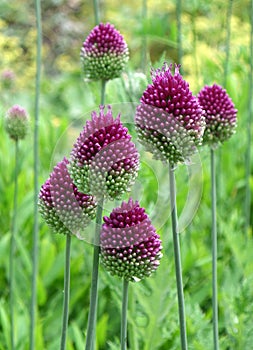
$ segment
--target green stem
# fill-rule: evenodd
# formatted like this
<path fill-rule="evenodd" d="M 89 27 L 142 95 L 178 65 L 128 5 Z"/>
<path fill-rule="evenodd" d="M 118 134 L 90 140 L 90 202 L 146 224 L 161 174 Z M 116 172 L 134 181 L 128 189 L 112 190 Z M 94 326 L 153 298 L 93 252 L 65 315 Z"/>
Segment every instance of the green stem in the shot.
<path fill-rule="evenodd" d="M 121 350 L 126 350 L 127 348 L 127 316 L 128 298 L 128 290 L 129 282 L 125 279 L 123 279 L 123 292 L 122 305 L 121 324 Z"/>
<path fill-rule="evenodd" d="M 230 55 L 230 46 L 231 28 L 231 24 L 232 10 L 233 0 L 229 0 L 227 11 L 226 24 L 226 53 L 224 69 L 224 80 L 223 85 L 226 90 L 227 80 L 228 70 L 228 66 Z"/>
<path fill-rule="evenodd" d="M 174 255 L 176 276 L 177 290 L 178 301 L 179 317 L 180 328 L 181 346 L 182 350 L 188 350 L 187 340 L 186 323 L 185 313 L 184 296 L 182 276 L 181 258 L 179 237 L 178 228 L 177 208 L 176 201 L 176 190 L 175 175 L 173 167 L 170 164 L 169 168 L 170 186 L 170 197 L 171 211 L 172 225 L 173 237 Z"/>
<path fill-rule="evenodd" d="M 142 70 L 145 74 L 146 73 L 147 59 L 147 41 L 146 34 L 143 34 L 142 39 L 142 48 L 141 52 L 142 66 Z M 144 23 L 146 21 L 147 17 L 147 0 L 143 0 L 142 3 L 142 23 Z"/>
<path fill-rule="evenodd" d="M 182 48 L 182 37 L 181 20 L 181 15 L 182 11 L 181 0 L 177 0 L 176 3 L 176 8 L 177 26 L 177 35 L 178 53 L 178 63 L 181 64 L 182 64 L 183 51 Z M 181 67 L 181 75 L 183 71 Z"/>
<path fill-rule="evenodd" d="M 216 176 L 215 167 L 215 156 L 214 151 L 215 150 L 211 149 L 211 188 L 212 210 L 212 297 L 213 319 L 213 333 L 214 349 L 217 350 L 219 349 L 219 344 L 218 323 L 218 308 L 217 285 L 217 232 L 216 209 L 216 181 L 215 174 Z"/>
<path fill-rule="evenodd" d="M 10 285 L 9 284 L 10 292 L 10 336 L 11 350 L 15 350 L 14 341 L 14 309 L 15 311 L 14 302 L 15 280 L 14 262 L 15 254 L 15 240 L 17 229 L 17 208 L 18 186 L 18 140 L 16 140 L 15 143 L 15 159 L 14 182 L 14 190 L 13 213 L 13 217 L 11 235 L 10 246 L 9 269 L 10 277 L 9 281 Z"/>
<path fill-rule="evenodd" d="M 30 328 L 30 350 L 34 350 L 35 346 L 35 326 L 36 318 L 35 314 L 37 301 L 37 281 L 38 259 L 38 194 L 39 190 L 38 179 L 38 162 L 39 154 L 38 149 L 39 147 L 38 143 L 39 129 L 39 107 L 40 89 L 41 67 L 41 57 L 42 39 L 41 16 L 41 5 L 40 0 L 35 0 L 36 15 L 37 37 L 37 43 L 36 66 L 36 83 L 35 106 L 35 112 L 34 135 L 34 216 L 33 236 L 32 259 L 32 281 L 31 302 L 30 317 L 31 321 Z"/>
<path fill-rule="evenodd" d="M 90 306 L 89 311 L 88 322 L 86 342 L 85 350 L 92 350 L 94 346 L 95 340 L 96 329 L 97 309 L 97 305 L 98 275 L 99 262 L 100 244 L 100 234 L 102 218 L 103 204 L 103 197 L 98 204 L 96 216 L 96 225 L 94 241 L 93 260 L 93 265 L 91 285 L 90 300 Z"/>
<path fill-rule="evenodd" d="M 133 323 L 131 322 L 129 325 L 129 332 L 128 330 L 129 336 L 129 341 L 130 349 L 133 350 L 139 350 L 138 341 L 137 337 L 135 335 L 135 327 Z M 135 296 L 133 288 L 133 284 L 129 286 L 129 310 L 131 315 L 135 315 L 136 314 L 135 301 Z"/>
<path fill-rule="evenodd" d="M 95 25 L 98 25 L 99 23 L 99 17 L 100 19 L 99 11 L 99 7 L 98 0 L 93 0 L 94 15 L 95 17 Z"/>
<path fill-rule="evenodd" d="M 252 132 L 252 123 L 253 107 L 252 103 L 253 87 L 253 0 L 251 0 L 251 12 L 250 19 L 251 23 L 250 44 L 250 70 L 249 93 L 249 112 L 247 124 L 247 137 L 246 160 L 246 187 L 245 210 L 245 227 L 247 232 L 250 227 L 251 213 L 251 191 L 250 187 L 251 167 L 251 154 Z"/>
<path fill-rule="evenodd" d="M 106 84 L 106 80 L 102 80 L 101 83 L 101 105 L 104 105 L 105 103 L 105 96 Z"/>
<path fill-rule="evenodd" d="M 195 61 L 195 67 L 196 77 L 197 85 L 200 86 L 200 78 L 198 62 L 197 45 L 197 32 L 196 28 L 195 19 L 196 14 L 194 13 L 191 18 L 192 22 L 192 26 L 193 40 L 193 53 Z"/>
<path fill-rule="evenodd" d="M 60 348 L 61 350 L 65 350 L 66 345 L 66 341 L 68 324 L 68 313 L 69 305 L 70 285 L 70 258 L 71 238 L 71 234 L 67 234 L 66 240 L 65 261 L 64 285 L 64 293 L 63 308 L 62 329 L 61 340 L 61 344 Z"/>

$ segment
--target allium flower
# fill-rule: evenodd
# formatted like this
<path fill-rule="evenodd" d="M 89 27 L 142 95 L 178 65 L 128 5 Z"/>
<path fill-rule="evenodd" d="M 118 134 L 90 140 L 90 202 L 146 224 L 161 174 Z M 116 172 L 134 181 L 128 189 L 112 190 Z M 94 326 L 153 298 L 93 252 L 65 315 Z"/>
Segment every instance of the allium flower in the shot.
<path fill-rule="evenodd" d="M 119 77 L 129 58 L 128 47 L 123 37 L 115 28 L 112 24 L 108 23 L 104 24 L 100 22 L 90 33 L 84 42 L 80 54 L 85 77 L 89 80 L 107 80 Z"/>
<path fill-rule="evenodd" d="M 134 183 L 137 174 L 139 163 L 139 158 L 137 150 L 128 132 L 128 129 L 122 125 L 119 114 L 114 120 L 111 108 L 109 105 L 107 113 L 104 113 L 104 107 L 101 105 L 99 115 L 93 111 L 91 121 L 87 121 L 74 146 L 71 155 L 69 170 L 72 178 L 79 190 L 85 193 L 89 193 L 97 197 L 98 199 L 104 196 L 111 199 L 116 198 L 120 198 L 122 194 L 128 190 L 130 185 Z"/>
<path fill-rule="evenodd" d="M 42 186 L 39 195 L 39 211 L 46 222 L 52 229 L 54 233 L 71 234 L 81 235 L 80 233 L 89 223 L 95 216 L 96 210 L 96 203 L 93 198 L 93 197 L 79 192 L 70 177 L 67 168 L 68 160 L 65 158 L 55 166 L 49 178 Z"/>
<path fill-rule="evenodd" d="M 4 88 L 8 89 L 12 87 L 16 77 L 14 72 L 12 70 L 8 69 L 7 69 L 2 72 L 1 77 L 2 83 Z"/>
<path fill-rule="evenodd" d="M 102 226 L 100 241 L 101 247 L 101 261 L 105 268 L 113 275 L 117 275 L 124 278 L 129 281 L 137 281 L 151 275 L 158 267 L 162 255 L 161 251 L 162 247 L 160 238 L 147 215 L 144 208 L 140 207 L 138 201 L 134 202 L 131 198 L 128 202 L 123 202 L 121 206 L 113 210 L 109 217 L 104 217 L 104 223 Z"/>
<path fill-rule="evenodd" d="M 208 144 L 215 147 L 218 143 L 222 143 L 226 140 L 230 138 L 235 132 L 237 111 L 231 99 L 224 88 L 215 84 L 211 86 L 204 86 L 198 95 L 198 100 L 200 104 L 204 110 L 204 115 L 206 123 L 206 126 L 203 138 L 203 143 Z"/>
<path fill-rule="evenodd" d="M 29 124 L 29 120 L 28 115 L 25 109 L 22 107 L 18 105 L 14 105 L 7 111 L 5 119 L 5 128 L 10 137 L 11 138 L 17 141 L 17 140 L 24 139 L 28 132 Z"/>
<path fill-rule="evenodd" d="M 152 70 L 152 84 L 148 85 L 141 98 L 140 103 L 136 111 L 136 125 L 139 138 L 141 143 L 145 146 L 148 151 L 152 152 L 155 158 L 173 164 L 183 162 L 193 154 L 196 150 L 196 146 L 201 143 L 204 123 L 203 112 L 197 100 L 189 89 L 189 85 L 182 77 L 179 72 L 180 66 L 175 65 L 175 72 L 174 77 L 171 72 L 172 65 L 168 66 L 165 62 L 162 69 Z"/>

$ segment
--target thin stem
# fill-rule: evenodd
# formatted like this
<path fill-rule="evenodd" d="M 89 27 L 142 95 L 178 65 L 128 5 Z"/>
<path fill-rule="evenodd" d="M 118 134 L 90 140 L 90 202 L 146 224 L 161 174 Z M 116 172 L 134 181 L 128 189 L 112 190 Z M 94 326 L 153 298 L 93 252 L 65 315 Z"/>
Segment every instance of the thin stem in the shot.
<path fill-rule="evenodd" d="M 30 317 L 31 321 L 30 328 L 30 350 L 34 350 L 35 346 L 35 325 L 36 319 L 35 314 L 37 302 L 37 281 L 38 259 L 38 193 L 39 189 L 38 180 L 38 169 L 39 147 L 38 143 L 39 141 L 39 107 L 40 89 L 41 67 L 41 57 L 42 39 L 41 16 L 41 5 L 40 0 L 35 0 L 36 15 L 37 37 L 37 43 L 36 66 L 36 83 L 35 106 L 35 113 L 34 136 L 34 216 L 33 236 L 32 259 L 32 281 L 31 302 Z"/>
<path fill-rule="evenodd" d="M 146 34 L 142 36 L 142 47 L 141 54 L 142 66 L 142 70 L 145 74 L 146 73 L 147 59 L 147 41 Z M 146 20 L 147 18 L 147 0 L 143 0 L 142 3 L 142 22 L 143 24 Z"/>
<path fill-rule="evenodd" d="M 98 25 L 100 20 L 99 7 L 98 0 L 93 0 L 94 13 L 95 19 L 95 25 Z"/>
<path fill-rule="evenodd" d="M 67 234 L 66 240 L 65 261 L 64 283 L 64 293 L 63 308 L 62 329 L 61 340 L 61 344 L 60 348 L 61 350 L 65 350 L 66 345 L 66 341 L 68 324 L 68 313 L 69 305 L 70 285 L 70 259 L 71 239 L 71 234 Z"/>
<path fill-rule="evenodd" d="M 128 330 L 129 336 L 129 341 L 130 349 L 133 350 L 138 350 L 139 348 L 138 344 L 138 340 L 136 336 L 135 335 L 135 327 L 133 323 L 131 322 L 129 325 L 129 332 Z M 133 288 L 133 284 L 129 286 L 129 310 L 131 315 L 135 315 L 135 296 Z"/>
<path fill-rule="evenodd" d="M 98 204 L 96 216 L 96 225 L 94 241 L 93 260 L 93 265 L 91 285 L 90 300 L 90 306 L 89 311 L 88 322 L 86 342 L 85 350 L 92 350 L 95 342 L 96 327 L 97 311 L 97 305 L 98 275 L 99 262 L 100 244 L 100 234 L 102 218 L 103 204 L 103 197 Z"/>
<path fill-rule="evenodd" d="M 225 89 L 227 84 L 228 67 L 230 55 L 230 46 L 231 28 L 231 24 L 232 10 L 233 0 L 229 0 L 228 4 L 226 22 L 226 54 L 224 68 L 224 80 L 223 85 Z"/>
<path fill-rule="evenodd" d="M 181 15 L 182 11 L 181 0 L 177 0 L 176 3 L 176 9 L 177 27 L 177 35 L 178 53 L 178 63 L 181 64 L 182 64 L 183 51 L 182 48 L 182 36 Z M 182 73 L 182 67 L 181 69 L 181 75 Z"/>
<path fill-rule="evenodd" d="M 121 324 L 121 350 L 126 350 L 127 348 L 127 316 L 128 298 L 128 288 L 129 282 L 125 279 L 123 279 L 123 292 L 122 305 Z"/>
<path fill-rule="evenodd" d="M 196 28 L 195 19 L 196 14 L 194 13 L 191 18 L 192 22 L 192 26 L 193 40 L 193 53 L 195 61 L 195 65 L 196 79 L 198 87 L 200 85 L 200 81 L 199 76 L 200 78 L 198 62 L 197 45 L 197 32 Z"/>
<path fill-rule="evenodd" d="M 253 0 L 251 0 L 251 12 L 250 19 L 251 23 L 250 44 L 250 70 L 249 93 L 249 112 L 247 124 L 247 137 L 246 160 L 246 187 L 245 210 L 245 227 L 247 232 L 250 226 L 251 212 L 251 191 L 250 187 L 251 167 L 251 151 L 252 133 L 252 129 L 253 107 L 252 103 L 253 87 Z"/>
<path fill-rule="evenodd" d="M 215 156 L 214 151 L 215 150 L 211 149 L 211 188 L 212 210 L 212 297 L 213 319 L 213 333 L 214 349 L 217 350 L 219 349 L 219 344 L 218 323 L 218 308 L 217 285 L 217 232 L 216 209 L 216 195 L 215 160 Z"/>
<path fill-rule="evenodd" d="M 15 238 L 17 231 L 17 208 L 18 186 L 18 140 L 16 140 L 15 143 L 15 159 L 14 182 L 14 187 L 13 210 L 13 216 L 10 245 L 9 270 L 10 276 L 9 282 L 10 294 L 10 334 L 11 350 L 15 350 L 14 341 L 14 309 L 15 311 L 14 302 L 15 280 L 14 262 L 15 254 Z"/>
<path fill-rule="evenodd" d="M 105 101 L 105 96 L 106 84 L 106 80 L 102 80 L 101 83 L 101 105 L 104 105 Z"/>
<path fill-rule="evenodd" d="M 181 258 L 179 237 L 178 228 L 177 208 L 176 201 L 176 190 L 175 175 L 173 167 L 170 164 L 169 168 L 170 188 L 170 197 L 171 211 L 172 225 L 173 237 L 174 255 L 176 276 L 177 290 L 178 301 L 179 317 L 180 328 L 181 346 L 182 350 L 188 350 L 187 340 L 186 323 L 185 313 L 184 296 L 182 276 Z"/>

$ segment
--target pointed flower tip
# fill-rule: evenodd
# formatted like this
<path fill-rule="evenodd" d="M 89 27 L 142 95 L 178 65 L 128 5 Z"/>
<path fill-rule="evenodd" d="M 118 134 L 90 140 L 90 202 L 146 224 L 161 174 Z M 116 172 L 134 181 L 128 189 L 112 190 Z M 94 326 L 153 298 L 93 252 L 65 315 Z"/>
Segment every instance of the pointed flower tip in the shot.
<path fill-rule="evenodd" d="M 203 140 L 203 144 L 208 144 L 209 146 L 216 147 L 220 144 L 229 139 L 235 132 L 237 124 L 237 110 L 232 100 L 229 96 L 226 90 L 221 86 L 217 84 L 213 84 L 211 87 L 207 85 L 202 88 L 197 96 L 198 100 L 204 111 L 204 114 L 206 126 L 204 133 Z"/>
<path fill-rule="evenodd" d="M 113 275 L 125 278 L 129 281 L 138 281 L 152 274 L 158 267 L 162 255 L 161 251 L 162 247 L 160 238 L 147 215 L 144 208 L 140 207 L 139 203 L 130 198 L 128 202 L 123 202 L 120 207 L 115 208 L 111 213 L 109 217 L 105 217 L 101 233 L 101 261 L 105 268 Z"/>
<path fill-rule="evenodd" d="M 85 78 L 89 80 L 110 80 L 119 77 L 125 66 L 129 58 L 129 53 L 127 45 L 122 35 L 115 28 L 111 23 L 101 23 L 95 27 L 94 27 L 84 42 L 80 54 Z"/>
<path fill-rule="evenodd" d="M 111 105 L 106 114 L 105 109 L 101 108 L 99 115 L 95 112 L 92 113 L 92 119 L 88 121 L 76 141 L 71 153 L 71 158 L 69 168 L 70 174 L 74 182 L 80 191 L 92 194 L 99 198 L 103 196 L 110 199 L 119 198 L 125 193 L 134 182 L 136 178 L 139 166 L 139 157 L 138 152 L 133 142 L 127 128 L 121 123 L 119 114 L 114 120 L 112 113 Z"/>
<path fill-rule="evenodd" d="M 72 181 L 67 170 L 68 160 L 65 158 L 55 166 L 49 178 L 42 186 L 39 195 L 39 210 L 45 221 L 54 233 L 71 234 L 79 234 L 89 223 L 95 216 L 96 208 L 96 203 L 93 197 L 85 194 L 78 191 L 77 188 Z"/>
<path fill-rule="evenodd" d="M 17 141 L 25 138 L 28 132 L 29 128 L 29 117 L 27 112 L 22 106 L 18 105 L 14 105 L 7 111 L 5 119 L 5 128 L 11 139 L 13 139 Z"/>

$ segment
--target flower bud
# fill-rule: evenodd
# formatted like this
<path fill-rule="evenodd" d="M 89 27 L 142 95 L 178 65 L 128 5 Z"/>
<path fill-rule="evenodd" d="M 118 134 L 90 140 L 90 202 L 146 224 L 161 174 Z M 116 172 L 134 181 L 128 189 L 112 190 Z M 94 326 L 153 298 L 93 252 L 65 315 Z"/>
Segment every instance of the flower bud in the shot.
<path fill-rule="evenodd" d="M 114 209 L 109 217 L 104 217 L 104 223 L 102 227 L 100 240 L 101 244 L 101 261 L 104 266 L 112 275 L 116 275 L 124 278 L 129 281 L 138 281 L 150 275 L 158 268 L 162 255 L 161 251 L 162 247 L 160 238 L 146 213 L 144 208 L 141 208 L 137 200 L 135 203 L 131 198 L 128 202 L 123 202 L 120 207 Z"/>
<path fill-rule="evenodd" d="M 25 109 L 18 105 L 14 105 L 7 111 L 5 119 L 5 128 L 10 137 L 16 141 L 21 140 L 19 139 L 24 139 L 28 132 L 29 124 L 29 120 L 28 115 Z"/>
<path fill-rule="evenodd" d="M 164 63 L 162 69 L 152 70 L 152 84 L 148 85 L 141 98 L 139 107 L 137 107 L 135 119 L 138 136 L 140 141 L 145 147 L 149 151 L 153 154 L 155 158 L 174 165 L 180 162 L 185 162 L 190 156 L 196 152 L 196 146 L 200 144 L 202 140 L 204 121 L 202 109 L 197 100 L 193 95 L 189 88 L 189 84 L 183 79 L 179 72 L 179 66 L 175 66 L 175 72 L 174 77 L 171 72 L 172 65 L 168 66 Z"/>
<path fill-rule="evenodd" d="M 84 42 L 80 54 L 84 75 L 87 80 L 107 80 L 119 77 L 125 66 L 129 58 L 128 47 L 122 35 L 116 30 L 112 24 L 108 23 L 104 24 L 100 22 L 90 33 Z"/>
<path fill-rule="evenodd" d="M 137 175 L 139 164 L 139 156 L 136 148 L 126 127 L 121 123 L 119 114 L 114 120 L 111 108 L 109 105 L 107 113 L 104 113 L 104 107 L 101 105 L 99 114 L 92 112 L 92 119 L 86 123 L 83 130 L 80 134 L 72 150 L 69 169 L 73 181 L 81 192 L 92 194 L 98 198 L 104 196 L 110 199 L 119 198 L 125 193 L 134 182 Z"/>
<path fill-rule="evenodd" d="M 204 115 L 206 123 L 206 127 L 204 133 L 203 139 L 203 143 L 214 147 L 230 138 L 235 132 L 236 124 L 236 119 L 237 111 L 232 100 L 227 93 L 220 85 L 215 84 L 211 86 L 204 86 L 198 95 L 198 100 L 204 111 Z"/>
<path fill-rule="evenodd" d="M 39 195 L 39 211 L 49 227 L 51 227 L 54 233 L 71 234 L 79 235 L 95 216 L 96 212 L 96 203 L 93 198 L 94 197 L 79 192 L 70 177 L 67 168 L 68 160 L 65 158 L 55 166 L 49 178 L 42 186 Z"/>

